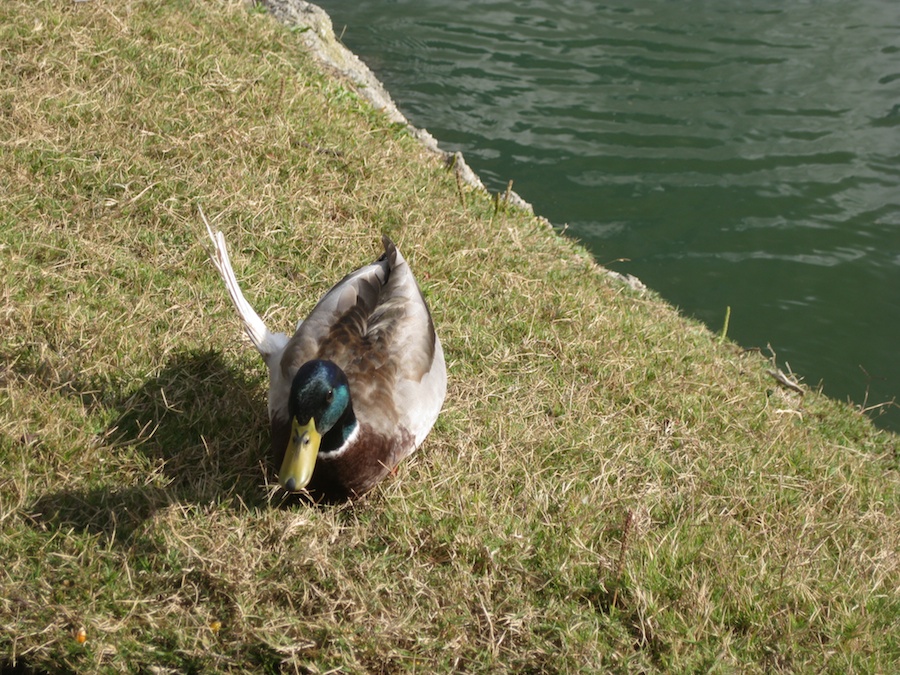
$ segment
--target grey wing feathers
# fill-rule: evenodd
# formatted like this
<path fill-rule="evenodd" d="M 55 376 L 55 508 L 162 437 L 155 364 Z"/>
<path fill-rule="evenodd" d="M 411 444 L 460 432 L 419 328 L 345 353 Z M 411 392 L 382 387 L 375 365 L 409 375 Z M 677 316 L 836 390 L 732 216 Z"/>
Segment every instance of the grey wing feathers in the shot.
<path fill-rule="evenodd" d="M 286 348 L 282 361 L 282 368 L 287 378 L 303 363 L 314 358 L 329 358 L 345 371 L 353 391 L 355 411 L 361 420 L 370 414 L 374 426 L 402 424 L 415 438 L 415 445 L 419 445 L 433 424 L 444 398 L 446 379 L 443 354 L 425 301 L 407 263 L 397 248 L 387 237 L 383 237 L 385 252 L 378 260 L 346 276 L 325 295 L 298 329 Z"/>
<path fill-rule="evenodd" d="M 319 301 L 309 315 L 299 326 L 286 347 L 281 366 L 286 370 L 294 370 L 311 359 L 328 357 L 322 355 L 322 347 L 331 343 L 336 326 L 342 324 L 360 336 L 364 335 L 366 326 L 359 323 L 371 313 L 377 303 L 381 289 L 390 273 L 389 264 L 382 258 L 349 274 L 331 288 Z"/>
<path fill-rule="evenodd" d="M 374 358 L 379 353 L 396 354 L 404 377 L 419 378 L 428 367 L 433 354 L 434 330 L 427 308 L 407 264 L 393 242 L 384 236 L 385 253 L 377 260 L 344 277 L 319 301 L 306 320 L 302 323 L 286 348 L 282 364 L 286 368 L 296 368 L 312 358 L 341 358 L 340 344 L 348 351 Z M 410 362 L 408 349 L 412 347 L 421 354 Z M 352 372 L 354 364 L 349 361 L 337 365 Z"/>
<path fill-rule="evenodd" d="M 432 319 L 426 303 L 407 263 L 393 243 L 384 236 L 386 255 L 392 266 L 391 275 L 384 290 L 382 302 L 378 304 L 369 321 L 369 333 L 374 340 L 381 339 L 392 341 L 391 352 L 398 357 L 399 373 L 402 378 L 418 381 L 432 368 L 437 341 Z"/>

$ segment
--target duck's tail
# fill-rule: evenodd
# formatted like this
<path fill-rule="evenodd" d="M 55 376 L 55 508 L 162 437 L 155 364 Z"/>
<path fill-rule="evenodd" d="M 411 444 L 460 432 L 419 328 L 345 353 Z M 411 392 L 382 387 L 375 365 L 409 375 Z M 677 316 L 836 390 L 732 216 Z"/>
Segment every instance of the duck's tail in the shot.
<path fill-rule="evenodd" d="M 245 299 L 232 268 L 227 250 L 223 233 L 219 231 L 213 231 L 202 209 L 198 206 L 199 213 L 206 227 L 213 246 L 210 252 L 210 258 L 223 280 L 229 295 L 242 321 L 245 331 L 258 351 L 268 363 L 270 357 L 282 351 L 288 339 L 284 334 L 270 332 L 260 317 Z"/>

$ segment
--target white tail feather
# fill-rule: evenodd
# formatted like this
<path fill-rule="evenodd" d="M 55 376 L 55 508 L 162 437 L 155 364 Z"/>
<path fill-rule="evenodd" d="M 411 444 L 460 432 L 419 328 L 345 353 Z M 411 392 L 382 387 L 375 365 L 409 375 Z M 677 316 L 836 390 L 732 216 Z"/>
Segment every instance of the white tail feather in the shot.
<path fill-rule="evenodd" d="M 210 258 L 223 280 L 229 295 L 240 317 L 247 334 L 259 352 L 267 362 L 271 356 L 282 351 L 287 341 L 287 337 L 281 333 L 271 333 L 257 313 L 246 300 L 241 290 L 232 268 L 228 254 L 224 236 L 220 231 L 213 231 L 202 209 L 198 207 L 202 219 L 206 227 L 214 248 L 210 253 Z"/>

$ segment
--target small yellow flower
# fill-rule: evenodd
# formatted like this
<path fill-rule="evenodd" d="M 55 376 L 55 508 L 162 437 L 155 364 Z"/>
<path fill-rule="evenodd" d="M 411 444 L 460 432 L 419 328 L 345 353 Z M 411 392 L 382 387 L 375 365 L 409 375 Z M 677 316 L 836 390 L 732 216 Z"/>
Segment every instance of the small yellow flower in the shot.
<path fill-rule="evenodd" d="M 214 620 L 210 622 L 209 627 L 212 631 L 213 633 L 217 633 L 221 629 L 222 625 L 221 621 L 217 620 Z"/>
<path fill-rule="evenodd" d="M 75 634 L 75 639 L 78 644 L 83 644 L 87 641 L 87 636 L 86 631 L 84 627 L 80 627 Z"/>

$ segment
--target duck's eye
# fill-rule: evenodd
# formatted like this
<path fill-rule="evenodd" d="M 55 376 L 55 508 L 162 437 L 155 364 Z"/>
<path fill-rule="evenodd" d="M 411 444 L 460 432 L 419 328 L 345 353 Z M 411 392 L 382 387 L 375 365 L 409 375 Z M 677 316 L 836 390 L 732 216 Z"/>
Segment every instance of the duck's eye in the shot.
<path fill-rule="evenodd" d="M 333 400 L 334 396 L 334 391 L 335 390 L 331 389 L 327 392 L 325 399 L 326 397 L 326 401 L 329 405 Z"/>

